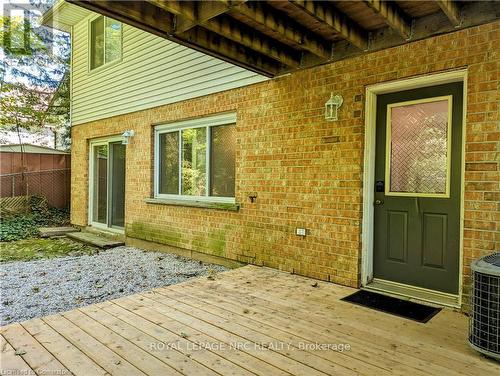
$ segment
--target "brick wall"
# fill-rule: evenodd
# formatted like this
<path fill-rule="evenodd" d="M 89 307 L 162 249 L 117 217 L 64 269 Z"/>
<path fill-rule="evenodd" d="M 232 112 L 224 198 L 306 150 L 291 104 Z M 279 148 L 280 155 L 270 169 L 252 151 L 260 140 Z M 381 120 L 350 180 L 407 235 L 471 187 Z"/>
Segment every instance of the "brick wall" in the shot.
<path fill-rule="evenodd" d="M 131 236 L 256 264 L 264 265 L 350 286 L 358 286 L 360 279 L 360 266 L 364 129 L 364 94 L 366 85 L 423 74 L 468 67 L 466 146 L 464 261 L 465 287 L 470 283 L 469 263 L 472 259 L 500 248 L 498 227 L 500 220 L 499 200 L 500 92 L 500 21 L 307 70 L 259 84 L 73 127 L 72 171 L 72 222 L 79 225 L 87 225 L 88 139 L 120 133 L 128 129 L 136 130 L 136 135 L 127 147 L 126 207 L 126 233 Z M 231 110 L 237 111 L 236 201 L 243 204 L 239 212 L 144 203 L 152 191 L 152 124 L 213 114 Z M 326 122 L 323 118 L 324 104 L 331 92 L 342 93 L 344 100 L 339 122 Z M 297 237 L 294 233 L 296 227 L 306 227 L 310 233 L 305 239 Z M 249 194 L 257 194 L 256 203 L 249 202 Z"/>

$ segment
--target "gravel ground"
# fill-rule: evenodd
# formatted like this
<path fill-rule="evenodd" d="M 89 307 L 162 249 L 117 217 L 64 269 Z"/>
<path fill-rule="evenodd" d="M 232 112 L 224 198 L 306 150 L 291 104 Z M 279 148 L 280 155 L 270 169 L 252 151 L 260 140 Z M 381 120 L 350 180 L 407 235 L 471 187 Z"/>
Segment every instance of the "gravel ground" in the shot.
<path fill-rule="evenodd" d="M 0 264 L 1 297 L 0 312 L 0 325 L 52 314 L 154 288 L 183 282 L 191 278 L 227 270 L 222 266 L 207 264 L 175 255 L 141 250 L 130 247 L 117 247 L 97 254 L 22 262 L 12 262 Z"/>

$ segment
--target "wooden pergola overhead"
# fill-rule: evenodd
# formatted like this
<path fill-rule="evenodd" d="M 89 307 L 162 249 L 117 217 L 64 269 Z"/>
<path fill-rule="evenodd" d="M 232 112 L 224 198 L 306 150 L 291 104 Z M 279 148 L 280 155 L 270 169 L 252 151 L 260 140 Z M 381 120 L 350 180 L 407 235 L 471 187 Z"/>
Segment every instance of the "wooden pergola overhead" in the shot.
<path fill-rule="evenodd" d="M 484 23 L 500 18 L 500 2 L 442 0 L 438 1 L 383 1 L 379 0 L 339 1 L 298 1 L 294 0 L 252 1 L 171 1 L 159 0 L 137 1 L 115 1 L 67 0 L 70 2 L 121 21 L 157 35 L 270 77 L 321 64 L 369 52 Z"/>

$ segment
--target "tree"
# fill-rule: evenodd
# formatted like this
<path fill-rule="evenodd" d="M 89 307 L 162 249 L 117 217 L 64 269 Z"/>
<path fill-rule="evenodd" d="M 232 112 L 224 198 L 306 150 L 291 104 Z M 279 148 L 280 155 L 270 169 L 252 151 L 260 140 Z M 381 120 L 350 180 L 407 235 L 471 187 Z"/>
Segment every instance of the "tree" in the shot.
<path fill-rule="evenodd" d="M 4 16 L 0 18 L 0 39 L 2 43 L 0 51 L 1 64 L 0 69 L 0 129 L 17 131 L 19 139 L 19 144 L 23 144 L 21 135 L 23 130 L 30 132 L 38 132 L 48 125 L 57 129 L 69 127 L 69 82 L 61 83 L 64 77 L 68 78 L 70 48 L 69 35 L 54 31 L 38 24 L 40 14 L 50 6 L 53 0 L 31 0 L 29 4 L 16 4 L 15 13 L 11 8 L 15 6 L 11 4 L 4 5 Z M 21 161 L 24 168 L 24 153 L 21 145 Z"/>
<path fill-rule="evenodd" d="M 71 142 L 70 113 L 70 77 L 69 72 L 67 72 L 63 77 L 48 106 L 47 114 L 50 119 L 52 124 L 56 124 L 58 127 L 55 131 L 61 131 L 55 133 L 56 136 L 59 132 L 61 137 L 60 144 L 64 149 L 69 149 Z"/>
<path fill-rule="evenodd" d="M 56 127 L 67 126 L 69 117 L 69 83 L 61 83 L 64 77 L 68 78 L 70 44 L 68 35 L 39 25 L 37 16 L 50 5 L 51 1 L 32 0 L 30 4 L 26 4 L 22 9 L 16 9 L 24 12 L 24 17 L 18 16 L 5 15 L 0 19 L 2 47 L 1 51 L 2 63 L 0 70 L 1 82 L 0 97 L 2 112 L 0 119 L 0 127 L 18 130 L 36 131 L 48 124 Z M 52 98 L 57 94 L 57 100 Z"/>

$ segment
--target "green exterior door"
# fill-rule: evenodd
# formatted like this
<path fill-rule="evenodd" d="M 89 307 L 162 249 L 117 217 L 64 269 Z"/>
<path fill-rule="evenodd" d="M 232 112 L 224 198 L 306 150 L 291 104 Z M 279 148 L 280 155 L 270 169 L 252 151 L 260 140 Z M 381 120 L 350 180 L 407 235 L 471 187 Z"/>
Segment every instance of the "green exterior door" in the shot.
<path fill-rule="evenodd" d="M 377 97 L 377 112 L 374 221 L 374 278 L 457 295 L 459 286 L 461 166 L 463 83 L 454 83 L 382 95 Z"/>

